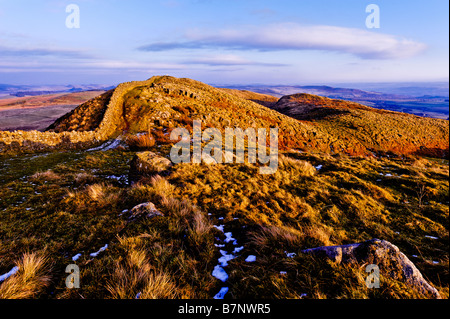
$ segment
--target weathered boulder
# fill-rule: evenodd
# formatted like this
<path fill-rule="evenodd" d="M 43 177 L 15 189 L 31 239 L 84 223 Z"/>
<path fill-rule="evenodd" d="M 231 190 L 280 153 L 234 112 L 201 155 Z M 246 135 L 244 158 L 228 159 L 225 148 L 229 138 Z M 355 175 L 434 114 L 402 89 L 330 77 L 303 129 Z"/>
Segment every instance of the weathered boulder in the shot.
<path fill-rule="evenodd" d="M 129 175 L 131 181 L 135 180 L 139 176 L 151 176 L 156 174 L 160 174 L 168 171 L 172 165 L 172 161 L 153 152 L 147 151 L 145 152 L 141 152 L 136 154 L 130 163 L 130 171 Z"/>
<path fill-rule="evenodd" d="M 138 205 L 133 208 L 132 209 L 130 213 L 129 219 L 132 220 L 138 219 L 144 217 L 151 218 L 164 215 L 161 212 L 157 210 L 154 204 L 150 202 L 146 202 L 148 203 L 143 203 Z"/>
<path fill-rule="evenodd" d="M 339 263 L 348 263 L 353 262 L 365 264 L 374 264 L 378 266 L 382 274 L 387 274 L 392 278 L 403 282 L 415 288 L 419 291 L 434 298 L 441 299 L 439 292 L 426 281 L 420 272 L 410 260 L 400 251 L 398 247 L 387 241 L 377 239 L 373 239 L 365 242 L 338 246 L 326 246 L 308 249 L 301 252 L 313 254 L 318 257 L 328 258 L 333 261 Z"/>

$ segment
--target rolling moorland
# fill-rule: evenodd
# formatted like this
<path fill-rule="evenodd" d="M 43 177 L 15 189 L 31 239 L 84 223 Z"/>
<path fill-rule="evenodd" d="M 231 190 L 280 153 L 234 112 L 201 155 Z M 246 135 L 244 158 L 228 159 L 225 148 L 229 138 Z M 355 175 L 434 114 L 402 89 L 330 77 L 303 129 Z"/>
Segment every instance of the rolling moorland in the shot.
<path fill-rule="evenodd" d="M 71 111 L 79 105 L 105 92 L 101 90 L 95 90 L 93 91 L 87 91 L 72 93 L 55 93 L 40 95 L 34 95 L 23 97 L 12 97 L 10 96 L 0 99 L 0 130 L 6 131 L 23 130 L 32 130 L 43 131 L 57 119 Z"/>
<path fill-rule="evenodd" d="M 449 202 L 448 121 L 377 109 L 359 104 L 307 94 L 291 94 L 281 98 L 247 91 L 215 88 L 193 80 L 162 76 L 143 81 L 125 83 L 82 104 L 53 123 L 44 131 L 0 131 L 0 298 L 270 298 L 449 298 Z M 279 128 L 279 166 L 275 174 L 258 175 L 259 164 L 173 164 L 168 159 L 173 143 L 168 136 L 175 127 L 186 127 L 191 133 L 194 119 L 202 121 L 203 129 L 213 127 L 223 131 L 227 127 Z M 363 243 L 355 248 L 353 258 L 348 258 L 348 249 L 342 249 L 340 257 L 310 253 L 310 248 Z M 81 273 L 79 289 L 66 289 L 66 265 L 78 264 Z M 365 266 L 372 263 L 380 266 L 380 288 L 367 288 Z"/>
<path fill-rule="evenodd" d="M 272 86 L 256 85 L 244 86 L 240 85 L 228 86 L 231 88 L 241 90 L 247 90 L 259 93 L 271 95 L 280 98 L 287 95 L 302 93 L 317 95 L 334 99 L 340 99 L 360 103 L 375 108 L 407 113 L 427 117 L 445 119 L 449 119 L 449 94 L 448 83 L 420 84 L 407 83 L 401 84 L 391 84 L 347 84 L 344 86 L 353 87 L 364 86 L 364 90 L 361 89 L 311 85 L 307 86 Z"/>

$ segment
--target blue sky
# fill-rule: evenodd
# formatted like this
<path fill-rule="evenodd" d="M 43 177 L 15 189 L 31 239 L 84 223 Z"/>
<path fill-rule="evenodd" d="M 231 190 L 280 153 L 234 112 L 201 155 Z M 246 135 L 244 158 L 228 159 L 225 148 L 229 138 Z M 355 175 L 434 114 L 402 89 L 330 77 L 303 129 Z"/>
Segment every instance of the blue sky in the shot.
<path fill-rule="evenodd" d="M 86 84 L 91 83 L 114 84 L 126 81 L 146 79 L 154 75 L 168 74 L 179 77 L 187 77 L 213 84 L 319 84 L 372 82 L 449 81 L 449 5 L 447 0 L 368 0 L 257 0 L 69 0 L 0 0 L 0 83 L 19 84 Z M 380 29 L 366 28 L 366 6 L 373 3 L 380 7 Z M 66 28 L 66 7 L 75 3 L 80 9 L 80 28 Z"/>

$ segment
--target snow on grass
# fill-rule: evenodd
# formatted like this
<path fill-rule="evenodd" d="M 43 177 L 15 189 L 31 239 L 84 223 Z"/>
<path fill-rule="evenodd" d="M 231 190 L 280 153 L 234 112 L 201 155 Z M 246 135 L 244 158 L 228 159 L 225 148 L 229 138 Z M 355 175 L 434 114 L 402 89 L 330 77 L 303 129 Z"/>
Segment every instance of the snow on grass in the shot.
<path fill-rule="evenodd" d="M 244 246 L 240 246 L 242 247 L 236 247 L 233 252 L 234 253 L 238 253 L 244 249 Z"/>
<path fill-rule="evenodd" d="M 236 257 L 232 254 L 227 254 L 227 252 L 223 250 L 220 250 L 220 252 L 222 256 L 218 259 L 220 266 L 225 267 L 228 265 L 228 261 L 229 261 L 235 258 Z"/>
<path fill-rule="evenodd" d="M 233 242 L 233 245 L 237 245 L 237 240 L 232 237 L 233 236 L 231 232 L 226 232 L 228 233 L 225 233 L 226 238 L 225 241 L 226 243 Z"/>
<path fill-rule="evenodd" d="M 118 175 L 120 176 L 112 175 L 107 175 L 109 176 L 104 176 L 104 178 L 111 179 L 115 180 L 119 182 L 123 182 L 128 183 L 128 176 L 126 175 Z"/>
<path fill-rule="evenodd" d="M 224 225 L 218 225 L 220 226 L 214 225 L 213 225 L 215 228 L 223 232 L 224 232 Z"/>
<path fill-rule="evenodd" d="M 81 256 L 83 254 L 80 253 L 76 254 L 76 255 L 72 257 L 73 262 L 74 261 L 78 260 Z"/>
<path fill-rule="evenodd" d="M 256 256 L 252 255 L 250 255 L 244 260 L 247 262 L 255 262 L 256 260 Z"/>
<path fill-rule="evenodd" d="M 228 287 L 225 287 L 221 288 L 219 292 L 214 296 L 214 299 L 224 299 L 224 297 L 228 291 L 229 289 Z"/>
<path fill-rule="evenodd" d="M 294 258 L 296 255 L 296 253 L 289 253 L 285 251 L 286 256 L 290 258 Z"/>
<path fill-rule="evenodd" d="M 0 282 L 4 281 L 5 280 L 16 273 L 16 272 L 20 269 L 16 266 L 12 268 L 9 272 L 2 275 L 0 275 Z"/>
<path fill-rule="evenodd" d="M 118 139 L 115 139 L 108 141 L 97 147 L 86 150 L 89 152 L 96 151 L 106 151 L 117 148 L 120 144 L 122 142 Z"/>
<path fill-rule="evenodd" d="M 228 279 L 228 275 L 223 268 L 219 265 L 216 265 L 212 273 L 212 277 L 213 276 L 218 279 L 224 282 Z"/>
<path fill-rule="evenodd" d="M 97 252 L 93 253 L 90 254 L 91 257 L 97 257 L 99 253 L 104 251 L 108 248 L 108 244 L 106 244 L 106 245 L 99 249 Z"/>

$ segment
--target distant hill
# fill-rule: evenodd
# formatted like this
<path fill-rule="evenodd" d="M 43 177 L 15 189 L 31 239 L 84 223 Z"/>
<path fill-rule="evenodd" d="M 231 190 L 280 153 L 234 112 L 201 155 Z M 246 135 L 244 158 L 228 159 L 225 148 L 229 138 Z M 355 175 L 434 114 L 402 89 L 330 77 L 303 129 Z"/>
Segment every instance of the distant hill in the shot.
<path fill-rule="evenodd" d="M 279 127 L 280 149 L 320 150 L 331 153 L 341 152 L 353 155 L 368 155 L 373 153 L 417 154 L 441 157 L 448 155 L 448 121 L 419 117 L 408 114 L 377 109 L 352 102 L 331 99 L 309 94 L 298 94 L 286 96 L 277 101 L 276 97 L 247 91 L 228 89 L 218 89 L 197 81 L 164 76 L 151 78 L 147 81 L 126 83 L 116 89 L 109 99 L 105 94 L 82 105 L 71 113 L 58 120 L 49 130 L 53 132 L 94 130 L 106 125 L 114 130 L 111 134 L 133 133 L 144 132 L 150 127 L 162 134 L 177 126 L 190 127 L 194 119 L 201 119 L 206 127 L 215 127 L 221 129 L 228 127 Z M 113 112 L 115 117 L 101 121 L 99 116 L 92 115 Z"/>
<path fill-rule="evenodd" d="M 299 93 L 306 93 L 336 99 L 341 99 L 359 103 L 376 108 L 412 114 L 420 116 L 444 119 L 449 118 L 449 104 L 448 91 L 441 87 L 437 88 L 430 87 L 427 91 L 427 87 L 408 87 L 392 89 L 380 87 L 384 92 L 362 90 L 360 89 L 325 86 L 229 86 L 230 89 L 247 90 L 263 94 L 279 97 Z"/>
<path fill-rule="evenodd" d="M 71 93 L 87 91 L 105 91 L 114 88 L 114 86 L 110 86 L 94 84 L 80 85 L 18 85 L 0 84 L 0 95 L 8 95 L 17 97 L 21 97 L 36 96 L 53 94 L 64 93 Z"/>

